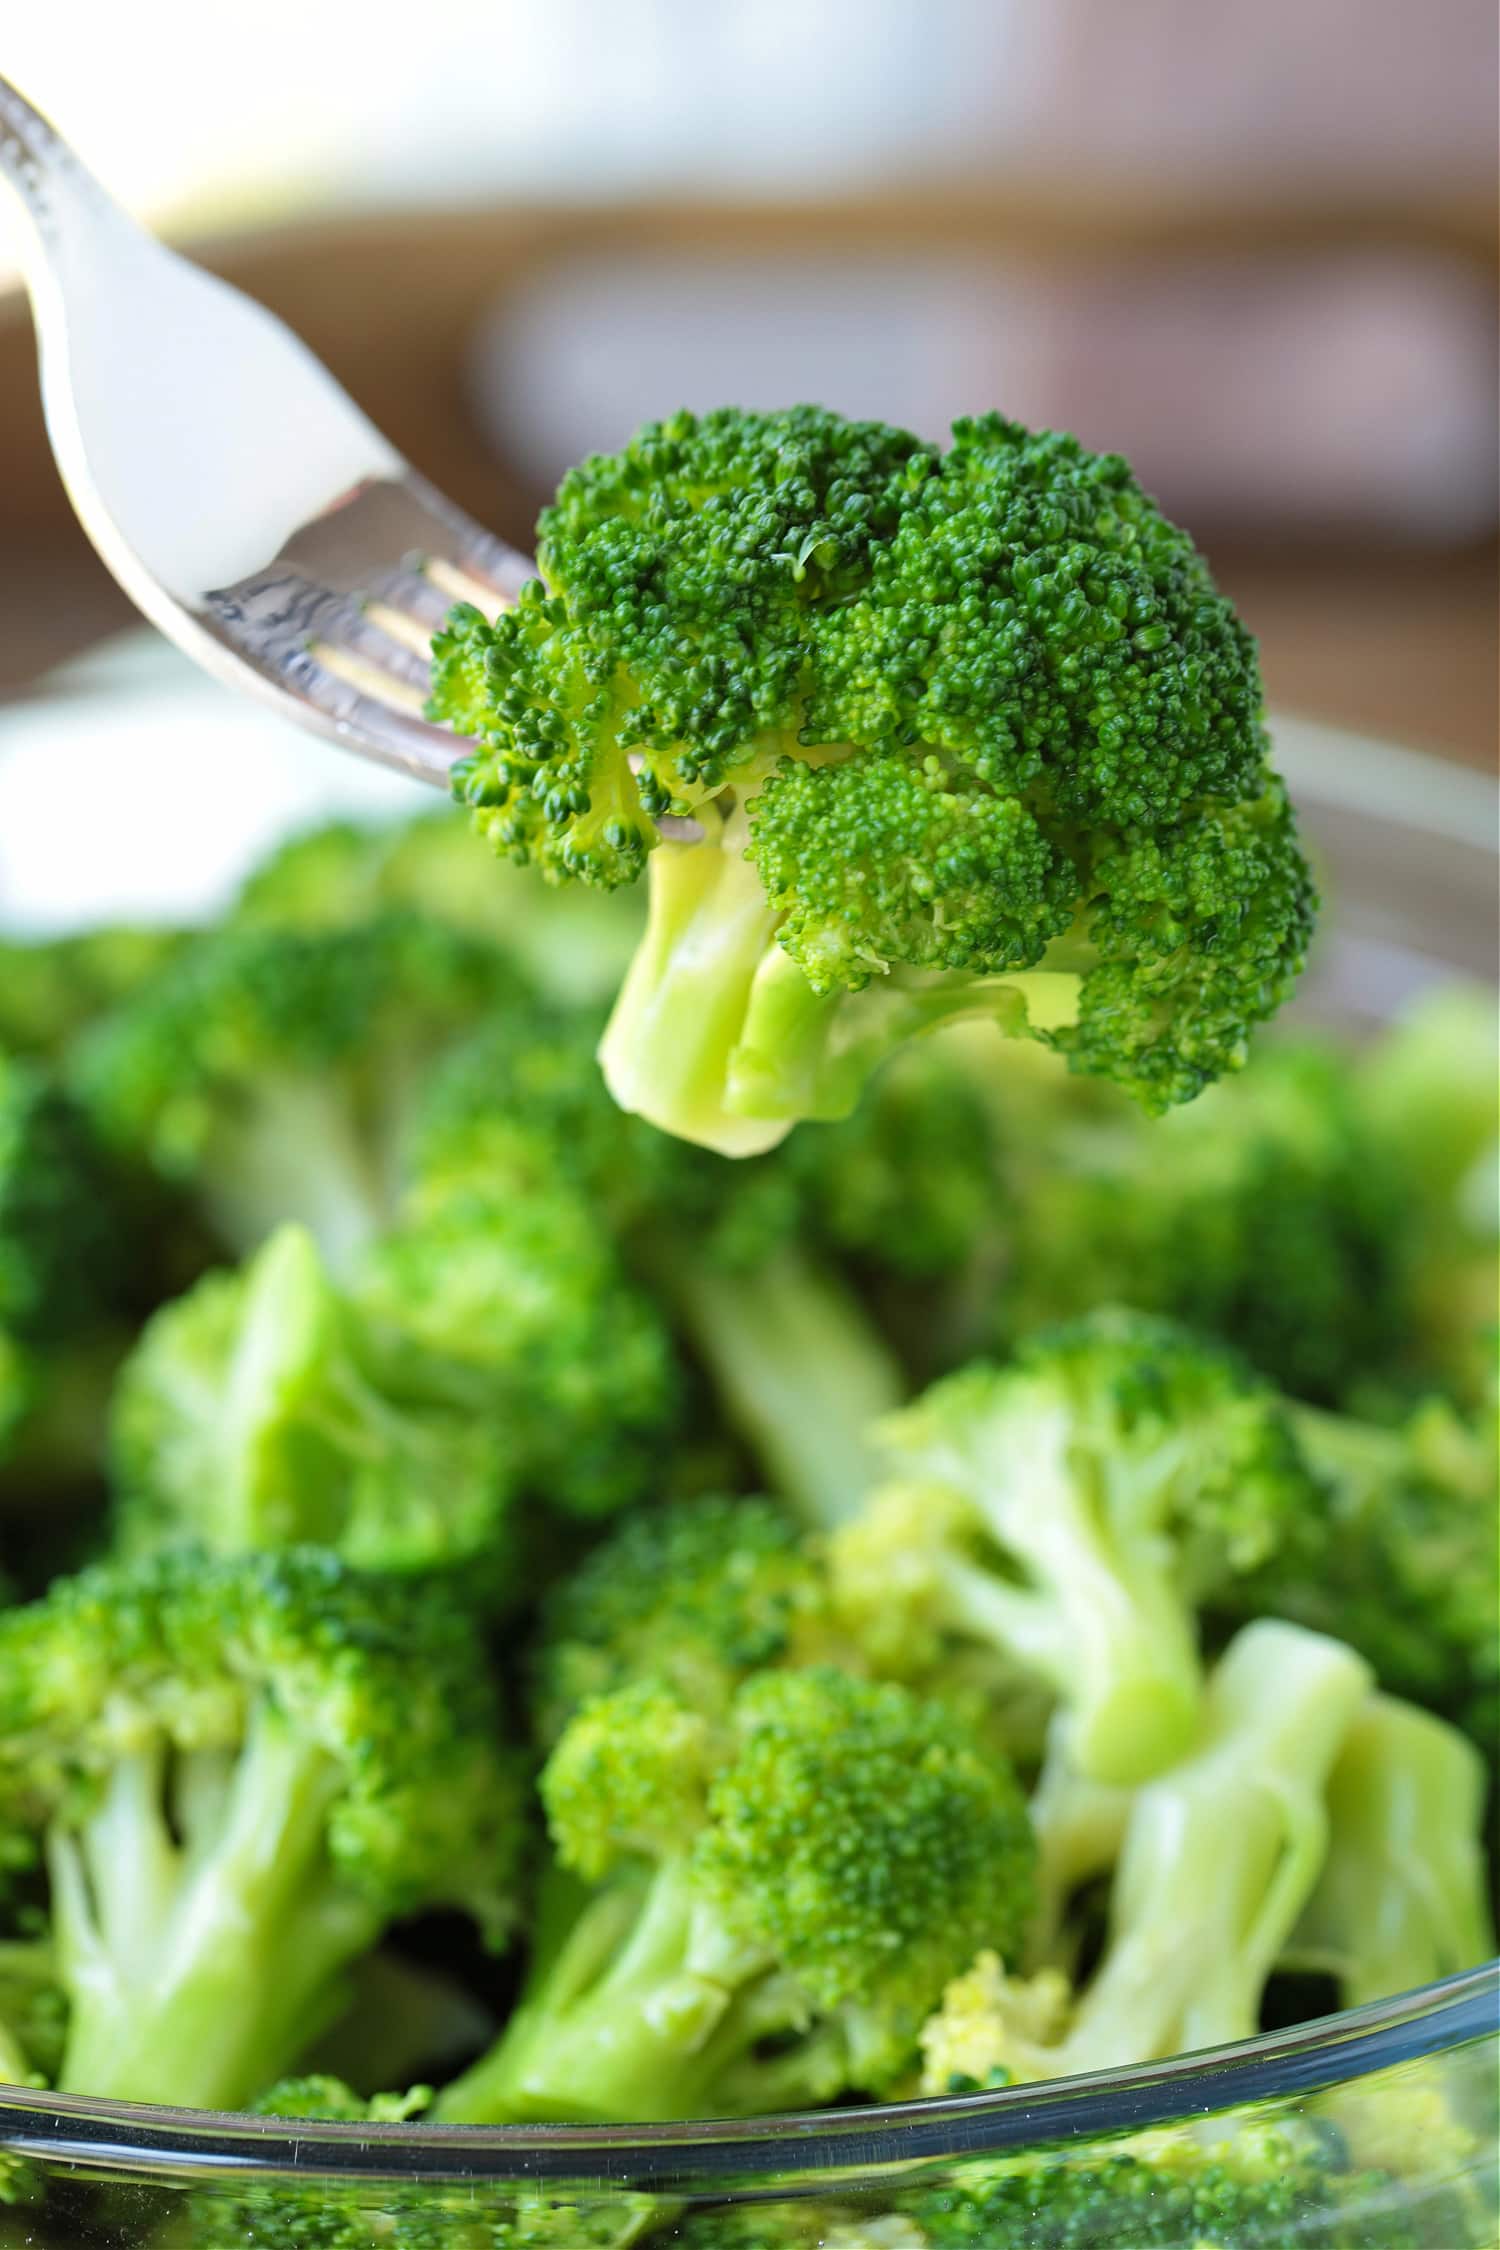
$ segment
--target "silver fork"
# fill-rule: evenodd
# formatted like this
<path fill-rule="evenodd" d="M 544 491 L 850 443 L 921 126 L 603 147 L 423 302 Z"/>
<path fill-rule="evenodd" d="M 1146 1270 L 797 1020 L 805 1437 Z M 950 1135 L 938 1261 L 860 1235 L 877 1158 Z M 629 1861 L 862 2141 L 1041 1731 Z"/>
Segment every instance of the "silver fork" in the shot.
<path fill-rule="evenodd" d="M 259 304 L 157 243 L 117 206 L 40 113 L 0 76 L 0 185 L 12 188 L 25 218 L 22 256 L 38 334 L 43 400 L 52 448 L 77 516 L 111 572 L 144 614 L 203 668 L 349 749 L 444 789 L 468 742 L 422 718 L 432 631 L 456 598 L 496 613 L 535 569 L 413 471 L 298 338 Z"/>

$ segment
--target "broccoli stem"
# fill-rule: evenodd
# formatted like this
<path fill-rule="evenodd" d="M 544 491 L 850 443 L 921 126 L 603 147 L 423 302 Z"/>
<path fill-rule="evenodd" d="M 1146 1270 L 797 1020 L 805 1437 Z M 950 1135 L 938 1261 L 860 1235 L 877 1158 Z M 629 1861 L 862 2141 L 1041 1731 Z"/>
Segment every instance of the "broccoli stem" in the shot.
<path fill-rule="evenodd" d="M 1272 1620 L 1243 1629 L 1221 1659 L 1211 1682 L 1208 1735 L 1195 1755 L 1142 1789 L 1134 1799 L 1113 1890 L 1109 1937 L 1101 1964 L 1080 2003 L 1058 2067 L 1070 2072 L 1113 2067 L 1247 2038 L 1257 2029 L 1261 1991 L 1318 1879 L 1329 1839 L 1324 1794 L 1330 1768 L 1370 1685 L 1369 1667 L 1341 1643 Z"/>
<path fill-rule="evenodd" d="M 57 1822 L 48 1839 L 59 1978 L 71 2002 L 60 2089 L 109 2098 L 213 2108 L 241 2105 L 284 2070 L 338 2010 L 338 1974 L 379 1936 L 379 1916 L 335 1882 L 325 1860 L 325 1813 L 339 1781 L 335 1769 L 262 1705 L 251 1718 L 246 1745 L 230 1769 L 218 1758 L 185 1759 L 176 1773 L 159 1736 L 122 1752 L 95 1807 L 75 1830 Z"/>
<path fill-rule="evenodd" d="M 1064 1939 L 1069 1904 L 1081 1886 L 1109 1872 L 1119 1856 L 1128 1825 L 1132 1793 L 1125 1788 L 1092 1780 L 1079 1773 L 1071 1751 L 1071 1718 L 1061 1710 L 1050 1721 L 1045 1759 L 1028 1807 L 1037 1847 L 1038 1910 L 1028 1939 L 1028 1966 L 1032 1970 L 1053 1966 L 1072 1970 L 1072 1950 Z"/>
<path fill-rule="evenodd" d="M 827 1529 L 853 1515 L 874 1479 L 876 1464 L 869 1433 L 874 1423 L 901 1403 L 906 1389 L 899 1366 L 855 1297 L 834 1277 L 790 1248 L 750 1270 L 716 1271 L 658 1243 L 649 1254 L 735 1426 L 746 1439 L 771 1485 L 810 1525 Z"/>
<path fill-rule="evenodd" d="M 362 1252 L 387 1223 L 397 1194 L 393 1149 L 401 1134 L 393 1116 L 381 1147 L 369 1147 L 351 1117 L 346 1103 L 314 1085 L 294 1080 L 264 1088 L 252 1112 L 239 1125 L 221 1125 L 204 1160 L 205 1201 L 213 1226 L 239 1255 L 251 1253 L 283 1223 L 300 1222 L 313 1236 L 331 1273 L 342 1280 L 352 1273 Z"/>
<path fill-rule="evenodd" d="M 701 2053 L 731 2002 L 731 1989 L 693 1971 L 687 1962 L 695 1915 L 688 1873 L 682 1862 L 667 1862 L 645 1883 L 616 1879 L 592 1897 L 570 1878 L 553 1871 L 545 1883 L 537 1957 L 519 2004 L 497 2044 L 439 2097 L 434 2114 L 448 2122 L 549 2122 L 623 2119 L 662 2120 L 693 2114 L 704 2068 Z"/>
<path fill-rule="evenodd" d="M 775 938 L 776 922 L 755 869 L 744 857 L 747 832 L 741 810 L 727 820 L 707 804 L 696 815 L 707 832 L 702 843 L 661 842 L 650 855 L 648 924 L 625 977 L 598 1051 L 605 1078 L 616 1104 L 680 1138 L 738 1157 L 760 1153 L 778 1144 L 789 1128 L 790 1118 L 764 1120 L 730 1116 L 724 1098 L 731 1054 L 740 1037 L 752 982 Z"/>
<path fill-rule="evenodd" d="M 1463 1735 L 1429 1713 L 1393 1697 L 1373 1696 L 1358 1715 L 1339 1753 L 1327 1788 L 1332 1837 L 1326 1864 L 1288 1950 L 1288 1961 L 1334 1974 L 1345 2006 L 1390 1997 L 1483 1962 L 1495 1951 L 1480 1833 L 1487 1782 L 1484 1760 Z"/>

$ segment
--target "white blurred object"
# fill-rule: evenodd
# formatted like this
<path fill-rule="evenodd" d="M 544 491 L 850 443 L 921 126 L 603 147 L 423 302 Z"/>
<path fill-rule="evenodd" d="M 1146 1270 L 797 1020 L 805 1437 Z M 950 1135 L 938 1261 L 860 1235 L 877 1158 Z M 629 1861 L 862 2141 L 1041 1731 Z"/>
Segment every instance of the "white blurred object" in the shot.
<path fill-rule="evenodd" d="M 699 410 L 728 400 L 762 409 L 813 398 L 941 437 L 956 416 L 995 407 L 1030 425 L 1069 427 L 1096 449 L 1124 451 L 1145 485 L 1185 520 L 1287 530 L 1303 524 L 1448 541 L 1474 536 L 1496 520 L 1493 307 L 1488 284 L 1468 266 L 1365 251 L 1211 266 L 1134 264 L 1127 276 L 1085 268 L 1059 276 L 969 259 L 811 254 L 798 258 L 581 257 L 552 265 L 525 290 L 511 291 L 475 345 L 475 405 L 498 450 L 543 485 L 588 451 L 615 448 L 639 422 L 684 404 Z"/>
<path fill-rule="evenodd" d="M 284 834 L 336 815 L 375 822 L 432 807 L 432 791 L 338 752 L 205 678 L 188 659 L 154 634 L 131 632 L 52 676 L 34 695 L 0 708 L 0 926 L 46 934 L 113 918 L 189 922 L 206 919 L 224 907 L 251 866 Z"/>

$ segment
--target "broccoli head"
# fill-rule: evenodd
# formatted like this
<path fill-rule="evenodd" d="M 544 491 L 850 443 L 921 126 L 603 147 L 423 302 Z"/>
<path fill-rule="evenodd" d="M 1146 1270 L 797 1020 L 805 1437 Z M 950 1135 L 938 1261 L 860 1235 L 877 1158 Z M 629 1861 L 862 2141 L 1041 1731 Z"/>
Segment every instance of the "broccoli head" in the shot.
<path fill-rule="evenodd" d="M 756 1674 L 717 1720 L 691 1711 L 663 1686 L 644 1679 L 584 1706 L 566 1728 L 543 1771 L 542 1792 L 558 1863 L 543 1902 L 534 1963 L 517 2012 L 495 2048 L 439 2099 L 438 2114 L 453 2120 L 648 2119 L 757 2113 L 831 2099 L 841 2091 L 890 2088 L 911 2059 L 923 2015 L 976 1940 L 1017 1944 L 1032 1902 L 1032 1845 L 1023 1802 L 1010 1771 L 941 1706 L 825 1667 Z"/>
<path fill-rule="evenodd" d="M 293 1219 L 309 1227 L 336 1271 L 344 1271 L 395 1208 L 404 1133 L 437 1054 L 516 990 L 517 974 L 494 947 L 411 912 L 393 912 L 367 924 L 317 931 L 228 927 L 196 941 L 168 971 L 94 1030 L 79 1048 L 77 1080 L 107 1136 L 195 1195 L 224 1245 L 239 1255 L 255 1249 L 276 1224 Z"/>
<path fill-rule="evenodd" d="M 404 1571 L 463 1564 L 499 1582 L 505 1573 L 507 1516 L 518 1468 L 499 1427 L 418 1389 L 372 1338 L 356 1310 L 329 1280 L 310 1235 L 292 1225 L 279 1230 L 241 1271 L 208 1274 L 192 1291 L 154 1314 L 120 1373 L 112 1404 L 111 1443 L 118 1543 L 129 1554 L 189 1542 L 226 1554 L 307 1544 L 335 1547 L 356 1568 Z"/>
<path fill-rule="evenodd" d="M 500 1433 L 518 1484 L 577 1517 L 611 1514 L 659 1485 L 662 1456 L 673 1440 L 683 1400 L 678 1357 L 668 1321 L 653 1296 L 629 1275 L 598 1212 L 565 1176 L 539 1178 L 525 1191 L 477 1153 L 474 1167 L 426 1171 L 403 1201 L 395 1224 L 372 1246 L 353 1288 L 362 1315 L 382 1341 L 386 1362 L 420 1398 Z"/>
<path fill-rule="evenodd" d="M 1384 1687 L 1457 1720 L 1488 1755 L 1500 1737 L 1500 1641 L 1494 1559 L 1500 1542 L 1500 1465 L 1493 1408 L 1470 1416 L 1433 1398 L 1393 1428 L 1307 1407 L 1293 1411 L 1297 1445 L 1314 1479 L 1312 1505 L 1300 1513 L 1286 1541 L 1251 1572 L 1216 1589 L 1215 1604 L 1238 1616 L 1280 1615 L 1346 1639 L 1370 1661 Z"/>
<path fill-rule="evenodd" d="M 1136 1783 L 1182 1754 L 1199 1723 L 1199 1678 L 1195 1610 L 1210 1590 L 1263 1560 L 1310 1493 L 1278 1396 L 1228 1353 L 1147 1315 L 1108 1310 L 1030 1341 L 1010 1367 L 977 1364 L 943 1380 L 884 1426 L 899 1477 L 834 1536 L 832 1563 L 840 1613 L 859 1640 L 941 1657 L 944 1644 L 979 1644 L 1040 1677 L 1070 1712 L 1072 1755 L 1086 1776 L 1106 1783 Z"/>
<path fill-rule="evenodd" d="M 61 1058 L 86 1027 L 143 987 L 173 959 L 186 941 L 180 930 L 103 926 L 43 940 L 0 938 L 0 1046 L 20 1055 Z"/>
<path fill-rule="evenodd" d="M 79 1106 L 39 1067 L 0 1055 L 0 1330 L 43 1344 L 74 1335 L 129 1301 L 138 1245 L 128 1184 L 98 1142 Z"/>
<path fill-rule="evenodd" d="M 212 2108 L 236 2106 L 287 2068 L 337 2013 L 343 1975 L 394 1919 L 436 1905 L 468 1911 L 491 1940 L 508 1930 L 523 1821 L 521 1780 L 509 1754 L 483 1648 L 467 1611 L 436 1582 L 361 1578 L 325 1549 L 224 1560 L 189 1549 L 56 1581 L 44 1600 L 0 1615 L 0 1833 L 45 1842 L 57 1977 L 70 2013 L 58 2084 L 68 2092 Z"/>
<path fill-rule="evenodd" d="M 1191 543 L 1139 489 L 1122 459 L 993 416 L 957 423 L 947 452 L 902 431 L 808 407 L 678 415 L 570 472 L 539 522 L 539 578 L 494 622 L 461 605 L 435 641 L 431 714 L 478 738 L 454 785 L 500 853 L 606 889 L 651 871 L 650 917 L 601 1051 L 619 1105 L 733 1156 L 772 1146 L 798 1119 L 846 1114 L 877 1065 L 907 1038 L 964 1014 L 1043 1040 L 1157 1108 L 1187 1099 L 1242 1059 L 1247 1032 L 1277 1008 L 1299 968 L 1311 925 L 1312 892 L 1284 795 L 1269 768 L 1255 649 Z"/>
<path fill-rule="evenodd" d="M 764 1498 L 710 1496 L 636 1511 L 548 1593 L 532 1658 L 533 1699 L 538 1739 L 550 1746 L 582 1705 L 646 1677 L 666 1683 L 691 1711 L 722 1711 L 751 1673 L 782 1663 L 805 1664 L 826 1650 L 830 1635 L 824 1574 L 791 1516 Z"/>

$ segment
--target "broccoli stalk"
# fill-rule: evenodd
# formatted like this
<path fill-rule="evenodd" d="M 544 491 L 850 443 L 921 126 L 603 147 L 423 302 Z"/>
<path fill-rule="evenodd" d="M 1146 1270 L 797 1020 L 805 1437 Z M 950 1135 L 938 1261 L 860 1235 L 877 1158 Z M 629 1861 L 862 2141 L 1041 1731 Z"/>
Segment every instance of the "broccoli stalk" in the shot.
<path fill-rule="evenodd" d="M 992 1952 L 954 1982 L 922 2038 L 927 2087 L 939 2091 L 956 2074 L 979 2083 L 1051 2078 L 1110 2069 L 1249 2038 L 1257 2028 L 1262 1991 L 1318 1881 L 1329 1841 L 1324 1793 L 1333 1761 L 1372 1683 L 1368 1668 L 1342 1643 L 1266 1620 L 1244 1628 L 1221 1657 L 1209 1681 L 1203 1734 L 1193 1754 L 1132 1795 L 1112 1887 L 1105 1947 L 1097 1969 L 1071 2004 L 1067 1977 L 1045 1966 L 1030 1980 L 1009 1976 Z"/>
<path fill-rule="evenodd" d="M 875 1474 L 878 1456 L 870 1432 L 902 1403 L 906 1386 L 896 1361 L 877 1329 L 839 1276 L 788 1246 L 756 1264 L 724 1268 L 676 1251 L 670 1241 L 643 1253 L 707 1368 L 728 1418 L 748 1443 L 768 1481 L 812 1525 L 830 1529 L 855 1513 Z"/>
<path fill-rule="evenodd" d="M 44 1600 L 0 1618 L 0 1821 L 44 1841 L 52 1888 L 56 1973 L 70 2010 L 59 2087 L 98 2097 L 233 2108 L 289 2066 L 338 2011 L 343 1975 L 394 1918 L 430 1905 L 466 1908 L 492 1937 L 505 1928 L 521 1826 L 519 1781 L 502 1749 L 499 1714 L 473 1621 L 440 1587 L 355 1577 L 328 1552 L 309 1549 L 222 1563 L 190 1550 L 58 1581 Z"/>
<path fill-rule="evenodd" d="M 1495 1952 L 1480 1834 L 1487 1782 L 1483 1760 L 1464 1736 L 1431 1714 L 1390 1696 L 1373 1696 L 1351 1726 L 1328 1781 L 1330 1840 L 1327 1861 L 1287 1952 L 1293 1964 L 1329 1971 L 1337 1978 L 1345 2006 L 1386 1998 L 1479 1964 Z"/>
<path fill-rule="evenodd" d="M 518 2010 L 495 2048 L 438 2099 L 447 2120 L 652 2119 L 754 2113 L 892 2085 L 912 2054 L 926 2005 L 980 1935 L 1016 1940 L 1031 1903 L 1032 1846 L 1023 1805 L 1008 1767 L 981 1749 L 943 1708 L 827 1669 L 762 1674 L 740 1689 L 720 1730 L 646 1680 L 589 1703 L 563 1732 L 541 1782 L 560 1871 L 550 1879 L 535 1960 Z"/>
<path fill-rule="evenodd" d="M 1072 1066 L 1122 1083 L 1154 1110 L 1187 1099 L 1240 1061 L 1250 1028 L 1277 1009 L 1301 966 L 1314 903 L 1283 792 L 1268 767 L 1255 650 L 1191 544 L 1138 489 L 1123 461 L 993 417 L 957 424 L 947 453 L 898 430 L 802 406 L 782 413 L 681 414 L 569 473 L 539 524 L 539 578 L 493 623 L 461 604 L 434 642 L 432 715 L 479 739 L 453 783 L 498 851 L 563 880 L 616 888 L 650 867 L 650 918 L 600 1050 L 615 1099 L 669 1132 L 737 1157 L 770 1148 L 800 1119 L 847 1115 L 877 1065 L 915 1035 L 973 1013 L 1066 1052 Z"/>
<path fill-rule="evenodd" d="M 1194 1612 L 1206 1589 L 1263 1558 L 1308 1493 L 1277 1398 L 1234 1359 L 1164 1321 L 1107 1311 L 1032 1341 L 1008 1369 L 976 1365 L 942 1381 L 883 1427 L 901 1477 L 836 1536 L 831 1556 L 843 1614 L 858 1637 L 866 1615 L 898 1634 L 906 1630 L 994 1649 L 1043 1680 L 1069 1711 L 1071 1756 L 1089 1780 L 1133 1784 L 1171 1763 L 1190 1743 L 1198 1718 L 1200 1683 Z"/>
<path fill-rule="evenodd" d="M 1102 1961 L 1080 2000 L 1066 2040 L 1067 2070 L 1106 2068 L 1249 2038 L 1258 2026 L 1261 1992 L 1318 1878 L 1329 1839 L 1324 1794 L 1330 1769 L 1371 1682 L 1368 1668 L 1341 1643 L 1268 1621 L 1243 1628 L 1214 1669 L 1207 1701 L 1205 1738 L 1189 1759 L 1143 1787 L 1132 1803 L 1112 1892 L 1108 1936 Z"/>

